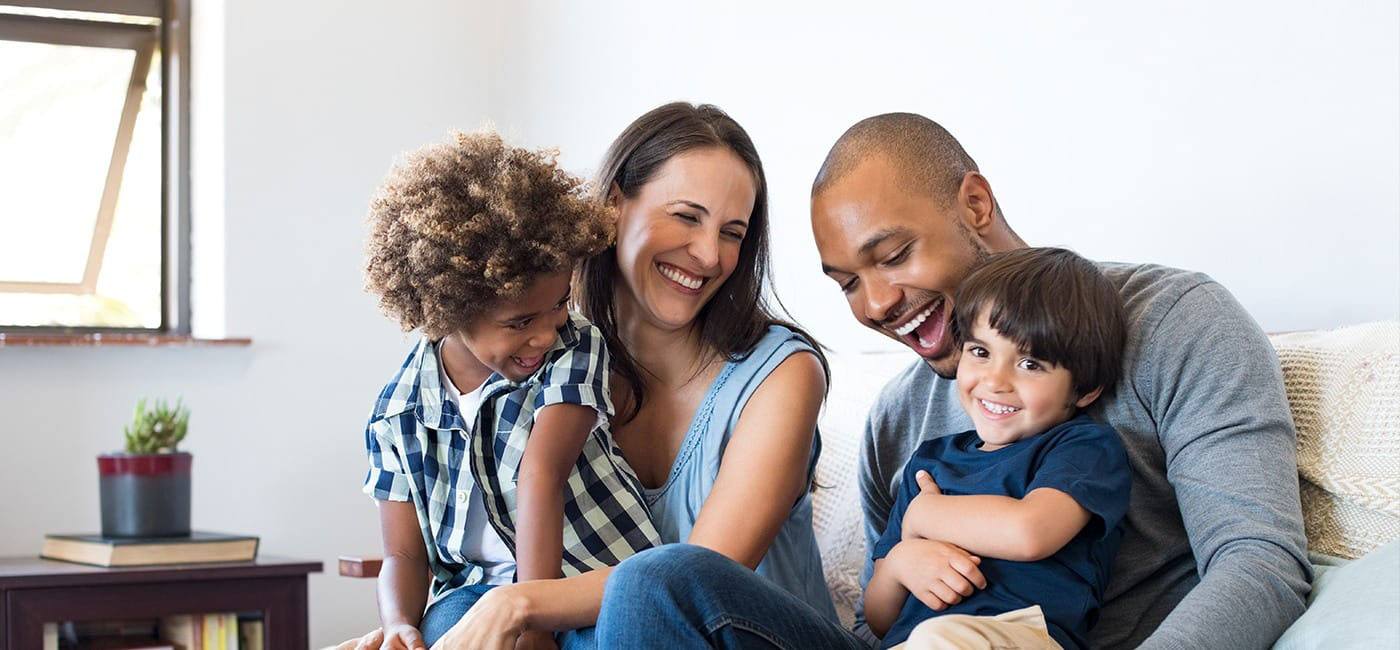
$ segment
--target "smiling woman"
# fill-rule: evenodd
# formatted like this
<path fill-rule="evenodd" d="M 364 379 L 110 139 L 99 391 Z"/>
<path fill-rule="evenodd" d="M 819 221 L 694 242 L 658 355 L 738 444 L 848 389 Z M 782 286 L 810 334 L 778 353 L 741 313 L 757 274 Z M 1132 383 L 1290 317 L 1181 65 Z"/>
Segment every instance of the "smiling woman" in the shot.
<path fill-rule="evenodd" d="M 636 647 L 610 639 L 636 622 L 629 612 L 632 596 L 604 596 L 604 583 L 613 594 L 611 576 L 643 576 L 654 566 L 684 566 L 687 550 L 699 547 L 739 571 L 754 575 L 835 626 L 837 619 L 824 579 L 812 524 L 811 475 L 821 450 L 815 427 L 826 386 L 825 363 L 811 338 L 776 317 L 763 294 L 768 270 L 767 191 L 761 162 L 747 134 L 733 119 L 714 106 L 677 103 L 659 107 L 638 118 L 616 139 L 603 160 L 595 191 L 617 214 L 617 243 L 587 261 L 577 291 L 585 315 L 605 334 L 612 359 L 612 393 L 619 407 L 611 425 L 618 448 L 638 479 L 648 512 L 664 546 L 643 551 L 619 564 L 560 579 L 507 584 L 486 592 L 440 640 L 442 648 L 520 647 L 516 641 L 546 631 L 575 630 L 559 638 L 564 647 Z"/>

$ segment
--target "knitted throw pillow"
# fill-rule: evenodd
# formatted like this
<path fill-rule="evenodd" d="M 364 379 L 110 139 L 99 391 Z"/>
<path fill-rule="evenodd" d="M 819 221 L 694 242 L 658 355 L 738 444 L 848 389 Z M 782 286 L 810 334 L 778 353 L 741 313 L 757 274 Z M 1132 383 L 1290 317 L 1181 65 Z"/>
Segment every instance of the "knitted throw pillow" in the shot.
<path fill-rule="evenodd" d="M 1271 337 L 1281 363 L 1287 395 L 1298 436 L 1297 451 L 1305 529 L 1311 551 L 1348 558 L 1359 557 L 1400 537 L 1400 322 L 1383 322 L 1330 330 L 1275 335 Z"/>

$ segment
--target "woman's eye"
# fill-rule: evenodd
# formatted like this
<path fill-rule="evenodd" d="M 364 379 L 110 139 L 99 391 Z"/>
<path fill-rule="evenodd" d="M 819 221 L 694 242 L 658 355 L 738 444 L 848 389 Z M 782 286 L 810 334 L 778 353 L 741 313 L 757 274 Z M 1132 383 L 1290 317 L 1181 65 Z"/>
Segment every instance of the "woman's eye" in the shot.
<path fill-rule="evenodd" d="M 740 232 L 732 231 L 724 231 L 723 234 L 726 237 L 734 241 L 742 241 L 744 237 L 744 233 Z"/>
<path fill-rule="evenodd" d="M 699 223 L 699 218 L 691 214 L 685 213 L 674 213 L 675 216 L 680 219 L 692 223 Z"/>

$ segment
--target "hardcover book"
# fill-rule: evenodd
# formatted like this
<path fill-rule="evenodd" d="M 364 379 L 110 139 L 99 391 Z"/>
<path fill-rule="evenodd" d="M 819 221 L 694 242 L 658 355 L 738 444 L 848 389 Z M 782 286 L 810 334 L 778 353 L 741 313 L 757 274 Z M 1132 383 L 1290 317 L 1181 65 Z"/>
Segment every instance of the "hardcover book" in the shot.
<path fill-rule="evenodd" d="M 63 535 L 59 534 L 46 535 L 41 557 L 57 560 L 107 567 L 117 567 L 195 563 L 247 561 L 256 558 L 259 537 L 196 531 L 185 537 L 128 538 L 107 538 L 94 534 Z"/>

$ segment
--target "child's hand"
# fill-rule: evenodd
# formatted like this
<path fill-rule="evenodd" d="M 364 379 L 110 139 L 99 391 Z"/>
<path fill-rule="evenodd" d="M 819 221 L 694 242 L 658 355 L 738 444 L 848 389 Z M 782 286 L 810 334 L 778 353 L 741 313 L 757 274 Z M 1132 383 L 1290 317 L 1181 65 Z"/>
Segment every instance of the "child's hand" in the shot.
<path fill-rule="evenodd" d="M 901 528 L 901 539 L 904 540 L 921 538 L 914 531 L 914 526 L 910 525 L 908 520 L 911 514 L 918 510 L 914 506 L 916 502 L 925 497 L 935 497 L 942 496 L 940 489 L 929 472 L 920 469 L 916 474 L 915 479 L 920 492 L 914 499 L 906 510 Z"/>
<path fill-rule="evenodd" d="M 397 624 L 384 627 L 382 645 L 372 646 L 381 650 L 428 650 L 419 631 L 415 626 L 404 624 Z"/>
<path fill-rule="evenodd" d="M 940 611 L 960 602 L 966 597 L 986 587 L 987 583 L 979 568 L 980 558 L 955 545 L 944 542 L 924 539 L 915 539 L 901 542 L 891 550 L 888 560 L 894 560 L 895 577 L 911 594 L 931 609 Z"/>
<path fill-rule="evenodd" d="M 516 641 L 515 650 L 557 650 L 558 646 L 552 633 L 546 631 L 534 630 L 522 632 Z"/>

